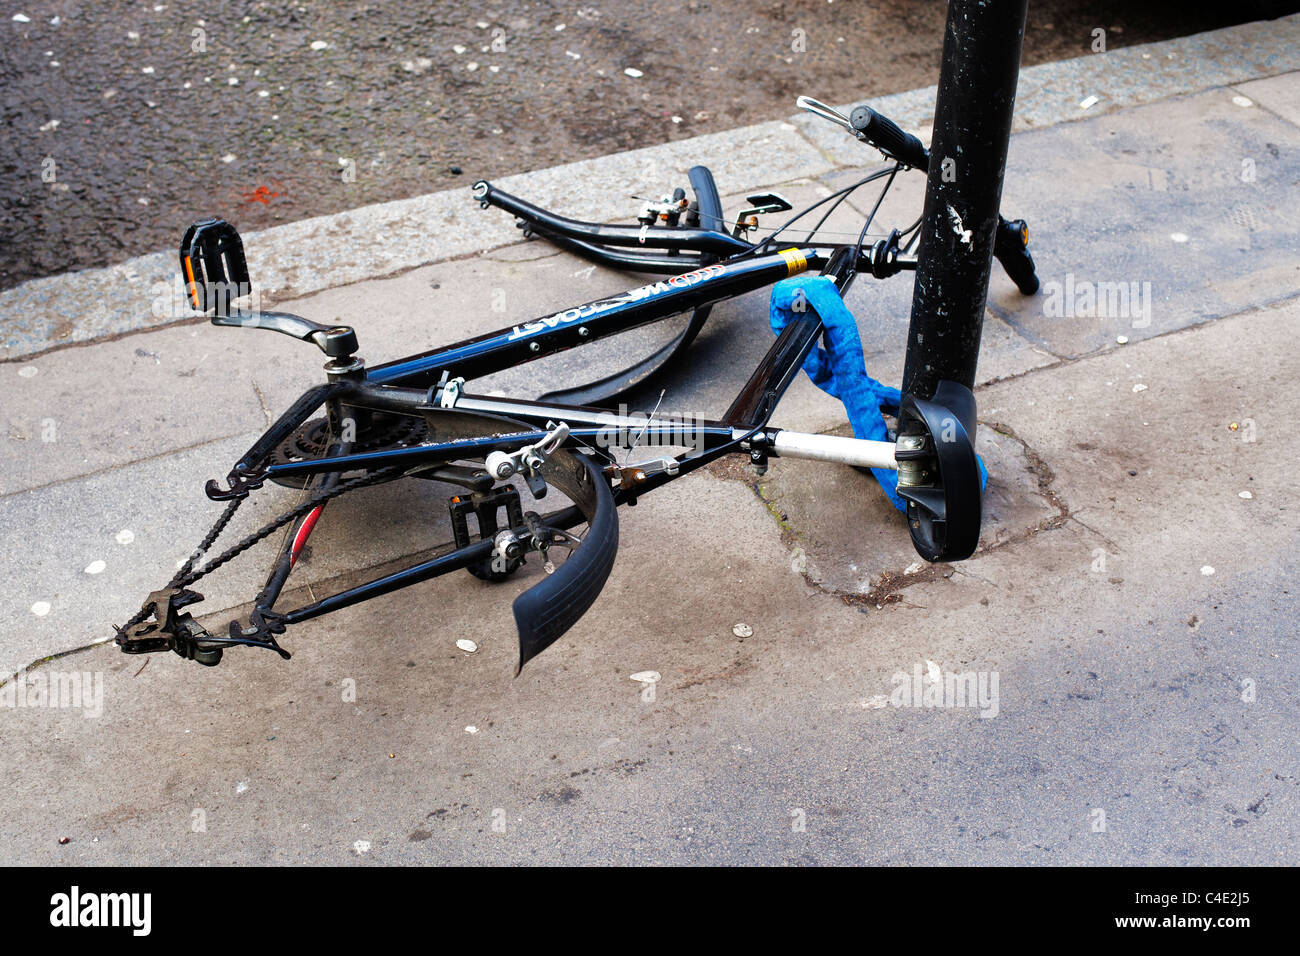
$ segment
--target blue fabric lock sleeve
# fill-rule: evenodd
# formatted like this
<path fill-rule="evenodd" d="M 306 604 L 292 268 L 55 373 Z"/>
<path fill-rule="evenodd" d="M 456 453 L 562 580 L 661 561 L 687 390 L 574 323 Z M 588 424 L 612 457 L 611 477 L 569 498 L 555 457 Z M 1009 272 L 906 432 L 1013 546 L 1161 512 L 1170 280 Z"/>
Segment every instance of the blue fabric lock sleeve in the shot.
<path fill-rule="evenodd" d="M 822 321 L 824 346 L 815 346 L 804 361 L 803 368 L 815 385 L 844 404 L 855 438 L 888 442 L 888 432 L 881 413 L 897 414 L 901 397 L 899 390 L 880 383 L 866 373 L 864 353 L 856 322 L 829 276 L 787 278 L 774 285 L 770 303 L 770 325 L 777 335 L 798 315 L 814 309 Z M 897 471 L 873 467 L 872 473 L 895 507 L 905 513 L 907 502 L 897 493 Z M 987 484 L 987 471 L 980 459 L 981 488 Z"/>

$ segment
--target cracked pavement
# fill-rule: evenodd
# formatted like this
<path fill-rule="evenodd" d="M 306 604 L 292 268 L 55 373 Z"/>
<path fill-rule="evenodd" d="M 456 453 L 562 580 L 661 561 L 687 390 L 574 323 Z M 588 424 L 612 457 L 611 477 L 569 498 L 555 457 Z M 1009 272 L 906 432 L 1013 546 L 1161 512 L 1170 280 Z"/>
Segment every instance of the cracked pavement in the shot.
<path fill-rule="evenodd" d="M 991 470 L 981 550 L 966 563 L 919 568 L 904 527 L 870 478 L 846 468 L 776 460 L 763 478 L 732 462 L 702 471 L 620 513 L 622 549 L 604 596 L 572 631 L 512 680 L 516 648 L 508 601 L 538 570 L 500 587 L 454 575 L 296 627 L 285 637 L 292 661 L 248 649 L 209 671 L 170 655 L 128 659 L 111 646 L 89 648 L 23 674 L 80 671 L 103 676 L 102 715 L 37 706 L 0 709 L 0 752 L 11 788 L 0 840 L 8 859 L 37 863 L 243 862 L 384 863 L 1295 863 L 1300 837 L 1300 659 L 1295 652 L 1300 525 L 1295 486 L 1300 250 L 1292 224 L 1300 210 L 1300 74 L 1290 73 L 1014 135 L 1003 208 L 1029 219 L 1044 292 L 1027 300 L 994 271 L 979 374 L 979 449 Z M 5 672 L 109 635 L 212 521 L 200 491 L 318 372 L 318 355 L 283 337 L 183 323 L 0 364 L 0 395 L 10 431 L 0 510 L 5 539 L 0 644 Z M 317 293 L 285 307 L 323 321 L 348 316 L 372 363 L 629 286 L 629 279 L 528 242 Z M 445 487 L 369 489 L 332 504 L 312 543 L 302 596 L 371 573 L 446 538 Z M 719 305 L 686 363 L 639 397 L 672 410 L 717 414 L 770 343 L 764 292 Z M 899 379 L 911 288 L 905 279 L 857 283 L 850 297 L 874 376 Z M 934 671 L 997 676 L 996 715 L 971 707 L 893 706 L 897 677 Z M 1067 283 L 1149 282 L 1149 313 L 1052 315 L 1048 298 Z M 843 409 L 799 376 L 773 423 L 802 430 L 843 431 Z M 213 627 L 261 583 L 265 550 L 206 593 Z M 824 195 L 846 175 L 840 168 L 772 185 L 797 202 Z M 279 488 L 246 506 L 235 533 L 296 500 Z M 920 200 L 919 181 L 890 195 L 900 218 Z M 489 387 L 525 393 L 536 382 L 515 371 Z M 659 671 L 652 693 L 631 674 Z M 1256 179 L 1241 179 L 1242 156 L 1254 159 Z M 726 209 L 740 198 L 721 181 Z M 846 229 L 862 210 L 836 213 Z"/>

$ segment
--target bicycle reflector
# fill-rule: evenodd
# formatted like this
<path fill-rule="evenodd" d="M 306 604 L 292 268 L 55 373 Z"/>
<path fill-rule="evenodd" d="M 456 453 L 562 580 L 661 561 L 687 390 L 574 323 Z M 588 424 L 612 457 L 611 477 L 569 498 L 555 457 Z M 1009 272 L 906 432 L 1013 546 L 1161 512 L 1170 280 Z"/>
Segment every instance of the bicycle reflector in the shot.
<path fill-rule="evenodd" d="M 250 294 L 251 285 L 241 238 L 235 228 L 226 221 L 214 217 L 195 221 L 184 234 L 179 254 L 182 275 L 191 304 L 198 311 L 220 316 L 229 315 L 231 300 Z"/>

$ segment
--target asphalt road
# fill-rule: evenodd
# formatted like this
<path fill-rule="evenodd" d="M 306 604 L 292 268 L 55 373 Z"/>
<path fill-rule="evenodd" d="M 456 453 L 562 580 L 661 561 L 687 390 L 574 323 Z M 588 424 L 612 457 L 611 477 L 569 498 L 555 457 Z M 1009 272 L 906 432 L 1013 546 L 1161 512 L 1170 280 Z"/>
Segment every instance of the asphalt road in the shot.
<path fill-rule="evenodd" d="M 229 3 L 6 0 L 0 25 L 0 289 L 39 276 L 109 264 L 175 244 L 185 225 L 201 215 L 221 214 L 248 230 L 439 190 L 482 176 L 498 176 L 788 116 L 801 92 L 838 102 L 930 85 L 937 76 L 945 6 L 932 0 L 879 0 L 871 3 L 623 0 L 577 6 L 552 0 L 508 3 Z M 1251 4 L 1034 0 L 1022 58 L 1026 65 L 1087 54 L 1100 27 L 1108 48 L 1179 36 L 1255 18 Z"/>

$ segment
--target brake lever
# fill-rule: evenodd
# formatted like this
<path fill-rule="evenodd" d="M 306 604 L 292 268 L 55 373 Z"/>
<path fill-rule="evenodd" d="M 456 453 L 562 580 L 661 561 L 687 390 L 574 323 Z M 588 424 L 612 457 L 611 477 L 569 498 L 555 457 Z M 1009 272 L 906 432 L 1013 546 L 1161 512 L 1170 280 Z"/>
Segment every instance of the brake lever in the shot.
<path fill-rule="evenodd" d="M 856 138 L 861 138 L 860 132 L 853 127 L 849 118 L 831 107 L 813 98 L 805 96 L 799 96 L 796 101 L 797 107 L 807 111 L 814 115 L 840 126 Z"/>

